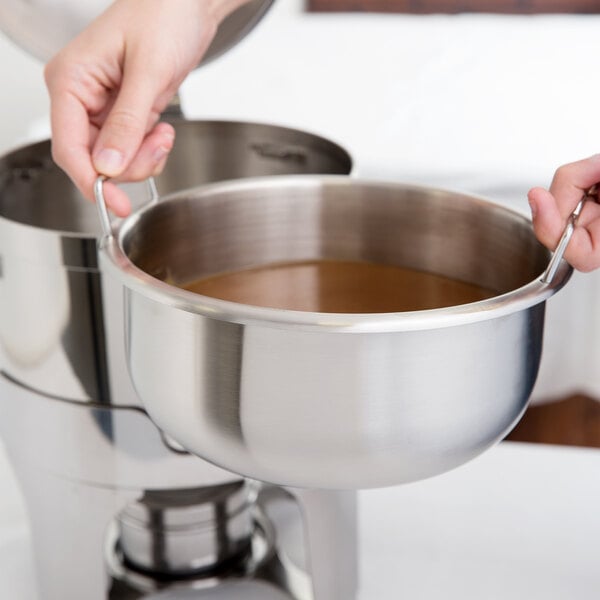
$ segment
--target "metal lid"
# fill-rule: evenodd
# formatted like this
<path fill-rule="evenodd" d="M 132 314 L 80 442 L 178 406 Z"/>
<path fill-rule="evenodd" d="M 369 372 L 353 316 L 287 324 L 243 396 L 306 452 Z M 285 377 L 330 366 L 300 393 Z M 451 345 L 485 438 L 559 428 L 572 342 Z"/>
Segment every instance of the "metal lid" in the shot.
<path fill-rule="evenodd" d="M 110 4 L 111 0 L 50 0 L 1 0 L 0 5 L 0 30 L 4 31 L 16 44 L 35 57 L 46 62 L 82 30 Z M 199 65 L 207 63 L 230 49 L 246 36 L 261 19 L 275 0 L 252 0 L 228 16 L 221 24 L 217 33 Z"/>

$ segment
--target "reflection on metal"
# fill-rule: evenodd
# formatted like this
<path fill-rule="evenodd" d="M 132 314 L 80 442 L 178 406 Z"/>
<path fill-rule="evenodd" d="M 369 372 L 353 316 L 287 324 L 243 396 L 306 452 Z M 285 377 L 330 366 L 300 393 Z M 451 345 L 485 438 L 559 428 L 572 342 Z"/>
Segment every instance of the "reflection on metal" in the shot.
<path fill-rule="evenodd" d="M 97 270 L 97 239 L 101 234 L 95 207 L 79 196 L 71 182 L 51 161 L 49 141 L 14 151 L 0 159 L 0 433 L 23 492 L 30 519 L 40 600 L 120 600 L 174 598 L 305 600 L 348 600 L 355 596 L 357 580 L 344 574 L 356 572 L 355 495 L 323 492 L 278 491 L 287 517 L 271 516 L 273 493 L 266 494 L 263 484 L 243 482 L 242 478 L 191 455 L 156 427 L 142 408 L 127 372 L 124 336 L 124 290 L 120 283 Z M 163 194 L 189 182 L 194 185 L 219 178 L 330 170 L 347 173 L 351 160 L 341 148 L 321 138 L 293 130 L 259 124 L 175 121 L 179 144 L 157 189 Z M 250 149 L 249 142 L 256 140 L 303 146 L 309 159 L 303 165 L 263 159 Z M 129 186 L 136 208 L 147 201 L 144 186 Z M 207 154 L 217 159 L 213 165 L 205 165 Z M 290 537 L 288 529 L 302 532 Z"/>
<path fill-rule="evenodd" d="M 274 600 L 349 600 L 356 596 L 356 506 L 354 493 L 283 489 L 244 481 L 188 454 L 175 453 L 164 444 L 160 433 L 142 410 L 99 406 L 44 397 L 0 376 L 0 433 L 23 493 L 30 517 L 40 599 L 132 600 L 151 597 L 170 599 L 173 593 L 195 594 L 189 598 L 229 598 L 228 592 L 263 593 Z M 55 550 L 58 539 L 61 545 L 60 553 Z"/>
<path fill-rule="evenodd" d="M 562 263 L 551 286 L 539 281 L 551 253 L 537 242 L 527 218 L 515 212 L 473 196 L 427 188 L 330 176 L 297 176 L 218 183 L 173 194 L 118 225 L 99 256 L 104 273 L 126 286 L 128 364 L 134 385 L 151 418 L 183 447 L 223 468 L 260 480 L 301 487 L 356 489 L 394 485 L 443 473 L 475 457 L 501 439 L 523 413 L 536 378 L 541 354 L 545 301 L 567 282 L 572 269 Z M 177 287 L 219 273 L 234 272 L 255 266 L 330 258 L 393 265 L 439 275 L 493 291 L 489 299 L 432 310 L 363 314 L 324 313 L 266 308 L 199 295 Z M 156 272 L 168 274 L 166 282 L 155 279 Z"/>
<path fill-rule="evenodd" d="M 133 406 L 141 404 L 130 384 L 126 368 L 123 337 L 123 289 L 100 275 L 97 262 L 97 239 L 103 235 L 95 206 L 83 198 L 63 172 L 51 162 L 50 142 L 41 142 L 14 151 L 0 158 L 0 258 L 2 265 L 0 284 L 0 367 L 16 380 L 41 393 L 76 401 Z M 165 170 L 150 193 L 151 199 L 184 188 L 223 179 L 296 173 L 349 173 L 352 162 L 347 152 L 329 140 L 294 129 L 254 123 L 180 120 L 173 122 L 178 141 Z M 303 160 L 274 160 L 257 154 L 253 147 L 292 148 L 303 156 Z M 136 209 L 148 203 L 147 183 L 126 186 Z M 106 214 L 105 230 L 111 230 Z"/>

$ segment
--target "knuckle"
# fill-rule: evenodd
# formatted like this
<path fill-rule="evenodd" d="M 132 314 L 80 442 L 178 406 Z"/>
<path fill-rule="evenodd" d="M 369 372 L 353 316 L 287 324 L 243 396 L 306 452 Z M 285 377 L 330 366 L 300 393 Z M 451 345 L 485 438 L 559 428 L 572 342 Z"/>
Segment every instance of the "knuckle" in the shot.
<path fill-rule="evenodd" d="M 154 169 L 152 173 L 152 176 L 157 177 L 162 174 L 166 166 L 166 159 L 157 164 Z"/>
<path fill-rule="evenodd" d="M 59 53 L 46 63 L 43 69 L 43 73 L 46 84 L 52 84 L 60 75 L 65 69 L 65 67 L 62 53 Z"/>
<path fill-rule="evenodd" d="M 555 175 L 555 179 L 560 180 L 568 178 L 572 168 L 572 163 L 567 163 L 569 164 L 564 164 L 560 166 L 556 169 Z"/>
<path fill-rule="evenodd" d="M 58 166 L 64 170 L 67 163 L 67 158 L 66 153 L 62 145 L 58 144 L 57 142 L 53 140 L 51 146 L 51 155 L 53 160 Z"/>
<path fill-rule="evenodd" d="M 108 118 L 105 126 L 112 136 L 121 138 L 125 138 L 139 135 L 141 131 L 143 132 L 144 125 L 139 116 L 133 111 L 124 109 L 112 110 Z"/>
<path fill-rule="evenodd" d="M 130 168 L 125 172 L 119 176 L 118 181 L 127 182 L 137 182 L 145 180 L 151 174 L 149 170 L 145 170 L 139 166 L 135 166 Z"/>
<path fill-rule="evenodd" d="M 164 161 L 157 163 L 152 159 L 143 160 L 143 159 L 139 157 L 127 170 L 121 177 L 125 180 L 130 181 L 142 181 L 151 176 L 158 176 L 163 169 L 164 165 Z"/>
<path fill-rule="evenodd" d="M 45 82 L 48 87 L 59 86 L 69 87 L 67 85 L 72 79 L 76 79 L 78 63 L 74 62 L 67 56 L 66 56 L 61 52 L 54 57 L 44 66 L 43 73 Z"/>
<path fill-rule="evenodd" d="M 47 87 L 50 87 L 52 83 L 54 78 L 55 70 L 54 61 L 50 61 L 44 66 L 43 73 L 45 83 Z"/>
<path fill-rule="evenodd" d="M 599 266 L 598 259 L 589 258 L 591 259 L 582 259 L 573 261 L 572 266 L 576 269 L 584 273 L 588 273 L 594 270 Z"/>
<path fill-rule="evenodd" d="M 590 255 L 585 262 L 581 270 L 584 272 L 590 272 L 595 270 L 600 267 L 600 254 L 596 252 Z"/>

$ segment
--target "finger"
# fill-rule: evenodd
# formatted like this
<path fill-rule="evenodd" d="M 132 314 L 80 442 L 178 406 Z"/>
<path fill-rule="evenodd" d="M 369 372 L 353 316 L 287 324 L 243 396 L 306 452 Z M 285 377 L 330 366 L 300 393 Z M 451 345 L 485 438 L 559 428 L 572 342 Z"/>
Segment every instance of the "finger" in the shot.
<path fill-rule="evenodd" d="M 163 171 L 166 165 L 168 159 L 168 155 L 166 156 L 165 156 L 163 160 L 158 163 L 152 175 L 155 177 L 160 175 Z"/>
<path fill-rule="evenodd" d="M 531 208 L 534 232 L 538 240 L 548 248 L 552 250 L 555 248 L 562 234 L 565 223 L 554 197 L 550 192 L 540 187 L 536 187 L 529 191 L 528 196 L 529 203 Z"/>
<path fill-rule="evenodd" d="M 564 257 L 573 267 L 581 271 L 590 271 L 600 267 L 600 206 L 588 200 L 584 207 L 565 252 Z M 557 203 L 552 194 L 541 188 L 534 188 L 529 193 L 528 197 L 532 207 L 533 225 L 536 236 L 543 244 L 551 250 L 555 249 L 566 225 L 565 221 L 560 213 Z"/>
<path fill-rule="evenodd" d="M 561 166 L 555 173 L 553 180 L 549 189 L 550 193 L 557 199 L 560 212 L 564 220 L 566 220 L 580 200 L 583 193 L 593 185 L 600 181 L 600 155 L 595 155 L 588 158 Z"/>
<path fill-rule="evenodd" d="M 146 135 L 147 124 L 153 122 L 156 112 L 153 108 L 159 94 L 156 86 L 161 78 L 156 76 L 148 77 L 146 68 L 135 59 L 124 65 L 123 79 L 117 98 L 100 131 L 92 152 L 92 160 L 95 168 L 98 172 L 111 177 L 116 177 L 122 175 L 138 152 Z"/>
<path fill-rule="evenodd" d="M 166 162 L 167 157 L 173 146 L 175 137 L 175 132 L 172 126 L 166 123 L 159 123 L 145 138 L 138 152 L 133 159 L 129 166 L 118 179 L 124 181 L 139 181 L 155 175 L 161 172 Z"/>
<path fill-rule="evenodd" d="M 97 128 L 90 123 L 87 109 L 79 99 L 66 88 L 60 89 L 60 82 L 54 82 L 51 105 L 52 147 L 52 156 L 57 165 L 64 170 L 77 187 L 83 196 L 89 200 L 94 200 L 93 186 L 98 175 L 92 163 L 89 149 L 91 144 L 97 136 Z M 130 203 L 125 193 L 114 185 L 106 183 L 105 196 L 107 207 L 118 216 L 126 216 L 130 211 Z"/>
<path fill-rule="evenodd" d="M 600 267 L 600 206 L 595 202 L 588 200 L 583 207 L 581 214 L 578 219 L 571 239 L 565 252 L 565 258 L 575 268 L 582 271 L 590 271 Z"/>
<path fill-rule="evenodd" d="M 172 126 L 161 122 L 147 137 L 142 144 L 140 151 L 130 166 L 119 179 L 125 181 L 139 181 L 159 174 L 163 170 L 174 141 L 174 130 Z M 104 189 L 104 193 L 107 206 L 117 217 L 127 217 L 131 211 L 131 203 L 125 192 L 111 182 L 106 182 Z"/>
<path fill-rule="evenodd" d="M 77 98 L 68 92 L 58 92 L 54 97 L 51 107 L 51 121 L 53 134 L 52 141 L 52 155 L 54 160 L 71 178 L 86 198 L 93 199 L 93 183 L 97 175 L 90 158 L 89 146 L 90 140 L 95 135 L 90 125 L 87 110 Z"/>
<path fill-rule="evenodd" d="M 594 245 L 588 230 L 581 228 L 576 228 L 566 249 L 564 255 L 565 260 L 576 269 L 582 271 L 589 271 L 595 268 L 597 264 L 600 264 L 600 256 L 595 256 L 594 249 Z"/>
<path fill-rule="evenodd" d="M 126 193 L 114 183 L 108 180 L 104 185 L 104 196 L 107 208 L 117 216 L 122 218 L 128 216 L 131 211 L 131 203 Z"/>

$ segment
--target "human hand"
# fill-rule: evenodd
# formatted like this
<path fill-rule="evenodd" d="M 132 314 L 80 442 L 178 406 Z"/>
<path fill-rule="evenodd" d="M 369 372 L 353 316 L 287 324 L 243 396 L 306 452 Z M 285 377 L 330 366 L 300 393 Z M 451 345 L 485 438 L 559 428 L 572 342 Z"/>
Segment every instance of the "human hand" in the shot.
<path fill-rule="evenodd" d="M 112 5 L 49 62 L 44 72 L 51 103 L 52 151 L 54 160 L 71 178 L 87 199 L 93 199 L 93 184 L 99 173 L 123 181 L 137 181 L 159 173 L 163 169 L 174 142 L 173 126 L 159 122 L 159 117 L 189 72 L 197 66 L 213 38 L 221 20 L 246 0 L 178 0 L 175 9 L 173 0 L 116 0 Z M 109 181 L 105 186 L 106 204 L 118 216 L 126 216 L 130 211 L 130 203 L 125 193 Z"/>
<path fill-rule="evenodd" d="M 556 170 L 549 190 L 537 187 L 530 190 L 528 197 L 532 213 L 534 231 L 538 240 L 551 250 L 555 249 L 570 216 L 586 191 L 593 185 L 600 182 L 600 154 L 592 157 L 565 165 Z M 600 204 L 589 200 L 584 206 L 564 255 L 565 259 L 575 268 L 581 271 L 590 271 L 600 267 Z"/>

